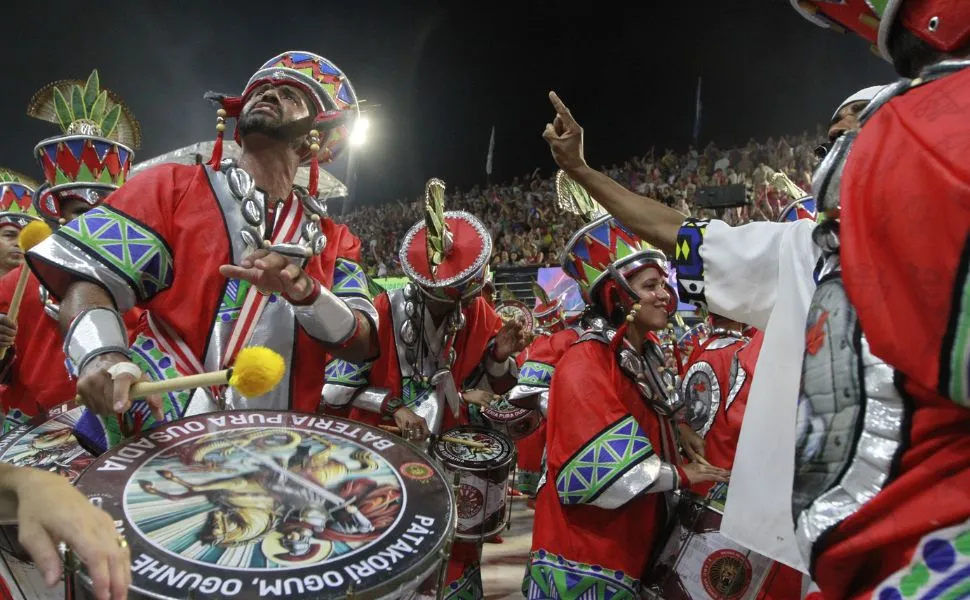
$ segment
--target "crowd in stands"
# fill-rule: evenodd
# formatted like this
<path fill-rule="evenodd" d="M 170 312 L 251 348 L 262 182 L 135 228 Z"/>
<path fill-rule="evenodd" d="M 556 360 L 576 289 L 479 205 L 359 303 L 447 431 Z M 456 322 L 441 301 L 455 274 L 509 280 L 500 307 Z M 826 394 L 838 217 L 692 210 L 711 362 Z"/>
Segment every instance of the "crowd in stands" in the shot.
<path fill-rule="evenodd" d="M 746 146 L 727 150 L 718 149 L 712 142 L 701 152 L 691 146 L 686 154 L 677 154 L 670 148 L 659 154 L 653 149 L 620 165 L 602 166 L 601 171 L 631 190 L 662 201 L 687 215 L 704 218 L 718 216 L 733 225 L 762 220 L 774 221 L 791 199 L 787 194 L 768 183 L 766 166 L 774 171 L 783 171 L 802 189 L 810 191 L 811 173 L 817 161 L 813 151 L 825 137 L 820 128 L 814 135 L 807 132 L 793 137 L 770 138 L 762 144 L 751 139 Z M 536 171 L 505 184 L 449 190 L 446 199 L 446 210 L 465 210 L 480 217 L 489 228 L 494 242 L 492 268 L 524 266 L 558 266 L 558 258 L 571 233 L 583 224 L 578 217 L 558 210 L 553 173 L 544 178 Z M 361 207 L 336 219 L 347 224 L 363 242 L 362 259 L 368 275 L 382 277 L 401 274 L 397 255 L 401 240 L 410 226 L 422 217 L 423 198 L 400 200 L 382 205 Z M 747 190 L 748 205 L 725 210 L 721 214 L 693 205 L 697 188 L 741 183 Z"/>

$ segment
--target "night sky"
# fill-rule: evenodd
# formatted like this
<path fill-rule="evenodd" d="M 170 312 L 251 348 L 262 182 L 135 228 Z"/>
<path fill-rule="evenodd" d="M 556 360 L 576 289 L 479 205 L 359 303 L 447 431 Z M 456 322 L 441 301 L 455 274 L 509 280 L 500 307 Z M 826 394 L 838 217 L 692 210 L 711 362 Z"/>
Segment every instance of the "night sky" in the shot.
<path fill-rule="evenodd" d="M 0 152 L 0 164 L 41 178 L 30 151 L 39 140 L 58 134 L 58 127 L 25 116 L 26 103 L 37 89 L 58 78 L 85 78 L 92 68 L 99 68 L 102 84 L 124 97 L 143 127 L 143 144 L 136 157 L 144 160 L 193 142 L 214 138 L 214 112 L 201 97 L 206 90 L 238 93 L 261 63 L 285 49 L 311 50 L 330 59 L 348 74 L 358 95 L 374 108 L 369 143 L 356 157 L 359 166 L 355 202 L 384 202 L 421 193 L 425 179 L 434 175 L 462 187 L 485 182 L 484 166 L 491 126 L 497 127 L 494 181 L 504 181 L 539 167 L 549 174 L 554 167 L 540 133 L 552 116 L 546 90 L 557 89 L 586 130 L 587 158 L 595 166 L 622 161 L 651 147 L 685 150 L 691 135 L 697 77 L 703 77 L 702 145 L 712 140 L 724 147 L 811 128 L 826 120 L 842 98 L 862 87 L 891 80 L 893 71 L 856 38 L 819 29 L 797 15 L 786 0 L 591 2 L 510 2 L 396 2 L 264 1 L 53 2 L 17 3 L 6 10 L 3 54 L 7 84 L 0 100 L 6 136 Z"/>

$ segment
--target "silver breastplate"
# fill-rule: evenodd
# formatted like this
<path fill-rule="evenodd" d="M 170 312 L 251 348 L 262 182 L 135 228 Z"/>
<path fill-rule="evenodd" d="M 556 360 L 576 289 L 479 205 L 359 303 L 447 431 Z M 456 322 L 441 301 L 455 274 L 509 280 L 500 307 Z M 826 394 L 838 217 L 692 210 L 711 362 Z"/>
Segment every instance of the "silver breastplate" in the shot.
<path fill-rule="evenodd" d="M 902 449 L 905 404 L 894 384 L 894 369 L 872 354 L 854 308 L 846 295 L 839 263 L 837 226 L 832 223 L 820 225 L 816 242 L 822 246 L 824 258 L 823 275 L 811 302 L 806 323 L 806 343 L 797 413 L 793 514 L 797 522 L 796 538 L 803 556 L 809 562 L 813 547 L 822 534 L 850 516 L 879 493 L 887 483 L 893 462 Z"/>
<path fill-rule="evenodd" d="M 645 344 L 643 353 L 637 352 L 625 339 L 617 352 L 617 360 L 624 373 L 634 381 L 640 394 L 658 414 L 668 418 L 682 411 L 684 405 L 676 389 L 676 376 L 666 368 L 662 352 L 656 344 L 649 342 Z M 609 345 L 615 336 L 616 330 L 608 326 L 603 319 L 595 318 L 590 323 L 590 327 L 580 337 L 579 341 L 593 340 Z"/>

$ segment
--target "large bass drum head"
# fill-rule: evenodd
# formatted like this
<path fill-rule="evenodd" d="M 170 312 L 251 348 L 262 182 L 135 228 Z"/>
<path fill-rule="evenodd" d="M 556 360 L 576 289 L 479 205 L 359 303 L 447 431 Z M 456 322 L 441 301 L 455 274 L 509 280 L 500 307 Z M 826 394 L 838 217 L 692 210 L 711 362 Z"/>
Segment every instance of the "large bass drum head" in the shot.
<path fill-rule="evenodd" d="M 77 482 L 77 487 L 119 522 L 131 545 L 133 589 L 152 597 L 173 598 L 197 597 L 330 599 L 347 597 L 374 598 L 400 597 L 423 581 L 440 561 L 440 553 L 454 526 L 454 499 L 446 478 L 415 447 L 380 430 L 344 419 L 273 411 L 237 411 L 202 415 L 170 423 L 123 443 L 101 456 Z"/>

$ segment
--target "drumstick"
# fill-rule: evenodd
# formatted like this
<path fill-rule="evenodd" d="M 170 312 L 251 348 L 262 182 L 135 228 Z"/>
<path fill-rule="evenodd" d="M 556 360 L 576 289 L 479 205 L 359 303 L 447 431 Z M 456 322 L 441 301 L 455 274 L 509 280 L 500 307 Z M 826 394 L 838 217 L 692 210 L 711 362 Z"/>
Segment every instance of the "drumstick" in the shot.
<path fill-rule="evenodd" d="M 449 436 L 436 436 L 432 435 L 443 441 L 475 448 L 484 449 L 488 447 L 486 444 L 469 440 L 466 440 Z M 397 426 L 383 425 L 378 426 L 382 429 L 392 433 L 401 433 L 401 429 Z"/>
<path fill-rule="evenodd" d="M 53 233 L 51 228 L 44 221 L 33 221 L 25 226 L 21 231 L 18 237 L 18 244 L 25 253 L 43 241 Z M 16 324 L 30 272 L 29 266 L 22 264 L 9 309 L 8 318 Z M 4 359 L 8 348 L 0 348 L 0 360 Z"/>
<path fill-rule="evenodd" d="M 168 379 L 163 381 L 141 382 L 135 383 L 131 388 L 129 396 L 133 399 L 202 387 L 229 385 L 247 397 L 255 397 L 265 394 L 275 387 L 283 377 L 286 367 L 281 355 L 265 347 L 253 346 L 241 349 L 233 367 L 228 369 Z M 78 394 L 75 400 L 81 404 L 82 400 Z"/>

